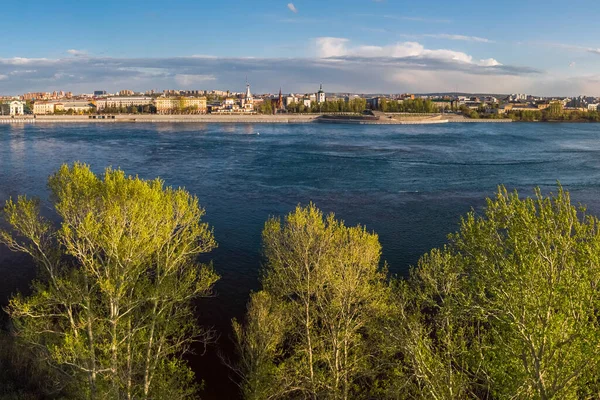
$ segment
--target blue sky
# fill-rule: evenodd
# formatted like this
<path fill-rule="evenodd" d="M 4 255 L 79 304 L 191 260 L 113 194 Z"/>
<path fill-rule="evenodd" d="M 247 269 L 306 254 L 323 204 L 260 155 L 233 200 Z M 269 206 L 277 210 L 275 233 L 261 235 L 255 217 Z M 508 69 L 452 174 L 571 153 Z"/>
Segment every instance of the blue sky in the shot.
<path fill-rule="evenodd" d="M 159 1 L 107 0 L 96 2 L 69 0 L 46 2 L 34 0 L 25 7 L 17 1 L 3 1 L 0 17 L 6 37 L 0 46 L 0 94 L 16 94 L 27 91 L 54 90 L 91 91 L 95 89 L 116 90 L 127 88 L 135 90 L 176 88 L 242 90 L 246 75 L 257 92 L 276 92 L 281 85 L 285 92 L 307 92 L 323 81 L 326 91 L 397 92 L 461 91 L 510 93 L 523 92 L 546 95 L 600 95 L 600 5 L 591 1 L 514 1 L 492 2 L 471 1 L 327 0 L 288 0 L 220 1 L 186 0 Z"/>

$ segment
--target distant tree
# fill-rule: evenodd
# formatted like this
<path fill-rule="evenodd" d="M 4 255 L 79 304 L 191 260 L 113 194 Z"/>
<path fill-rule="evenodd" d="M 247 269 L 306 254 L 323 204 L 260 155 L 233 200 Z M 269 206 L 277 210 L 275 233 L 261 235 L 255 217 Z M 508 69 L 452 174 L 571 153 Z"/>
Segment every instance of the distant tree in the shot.
<path fill-rule="evenodd" d="M 273 114 L 273 109 L 272 105 L 271 100 L 267 98 L 262 103 L 259 108 L 259 111 L 263 114 Z"/>
<path fill-rule="evenodd" d="M 548 120 L 559 120 L 563 118 L 564 116 L 564 110 L 561 102 L 552 102 L 543 112 L 543 119 Z"/>

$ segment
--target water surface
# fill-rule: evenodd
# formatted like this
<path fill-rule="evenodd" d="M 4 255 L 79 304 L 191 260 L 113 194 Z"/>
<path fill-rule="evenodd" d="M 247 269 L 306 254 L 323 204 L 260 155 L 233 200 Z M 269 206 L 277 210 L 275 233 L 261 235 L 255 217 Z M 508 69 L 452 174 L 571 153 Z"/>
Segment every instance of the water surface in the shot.
<path fill-rule="evenodd" d="M 162 177 L 168 185 L 184 187 L 198 196 L 207 213 L 206 220 L 213 226 L 219 246 L 210 256 L 221 278 L 216 287 L 217 297 L 198 303 L 202 321 L 222 331 L 221 345 L 227 350 L 229 319 L 242 314 L 249 291 L 257 289 L 257 274 L 260 264 L 260 234 L 264 222 L 269 216 L 286 214 L 297 205 L 312 201 L 325 212 L 333 212 L 349 224 L 362 223 L 379 234 L 384 257 L 393 273 L 402 275 L 427 250 L 444 242 L 447 233 L 455 230 L 461 215 L 484 204 L 485 197 L 493 194 L 500 183 L 529 195 L 535 185 L 546 191 L 553 190 L 558 179 L 571 192 L 575 201 L 587 203 L 592 212 L 600 210 L 600 124 L 455 124 L 411 126 L 306 124 L 300 125 L 132 124 L 0 125 L 0 202 L 18 194 L 34 195 L 44 200 L 45 213 L 52 214 L 48 204 L 47 177 L 64 162 L 85 161 L 99 174 L 106 166 L 121 167 L 125 172 L 145 178 Z M 18 289 L 25 290 L 34 274 L 28 259 L 0 250 L 0 306 Z M 216 368 L 214 355 L 207 358 L 192 360 L 198 374 L 205 378 L 209 397 L 231 397 L 233 390 L 222 369 Z"/>

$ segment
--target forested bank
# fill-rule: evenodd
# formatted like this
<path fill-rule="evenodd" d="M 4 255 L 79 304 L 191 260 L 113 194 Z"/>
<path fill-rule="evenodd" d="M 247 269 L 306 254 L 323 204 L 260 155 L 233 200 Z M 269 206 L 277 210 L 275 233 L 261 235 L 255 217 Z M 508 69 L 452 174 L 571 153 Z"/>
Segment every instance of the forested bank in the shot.
<path fill-rule="evenodd" d="M 406 399 L 596 398 L 600 392 L 598 335 L 600 238 L 597 219 L 571 204 L 569 194 L 559 187 L 556 194 L 545 196 L 538 191 L 533 198 L 522 198 L 501 188 L 482 213 L 466 215 L 446 246 L 425 254 L 407 277 L 389 276 L 377 235 L 362 226 L 347 226 L 333 215 L 325 215 L 313 205 L 301 206 L 286 216 L 267 220 L 263 232 L 261 290 L 250 295 L 246 316 L 232 322 L 237 353 L 224 359 L 245 399 Z M 22 197 L 6 202 L 3 215 L 10 229 L 0 234 L 0 241 L 11 249 L 29 254 L 40 268 L 30 296 L 14 296 L 5 311 L 11 318 L 0 343 L 0 392 L 5 398 L 160 399 L 201 398 L 201 376 L 195 377 L 183 357 L 194 341 L 211 342 L 215 334 L 198 320 L 191 302 L 209 295 L 218 275 L 210 265 L 198 265 L 196 256 L 210 252 L 217 244 L 211 228 L 201 220 L 205 214 L 197 199 L 184 190 L 165 187 L 161 180 L 145 181 L 108 168 L 103 176 L 96 176 L 83 164 L 64 166 L 49 178 L 51 201 L 62 224 L 56 226 L 40 216 L 38 200 Z"/>

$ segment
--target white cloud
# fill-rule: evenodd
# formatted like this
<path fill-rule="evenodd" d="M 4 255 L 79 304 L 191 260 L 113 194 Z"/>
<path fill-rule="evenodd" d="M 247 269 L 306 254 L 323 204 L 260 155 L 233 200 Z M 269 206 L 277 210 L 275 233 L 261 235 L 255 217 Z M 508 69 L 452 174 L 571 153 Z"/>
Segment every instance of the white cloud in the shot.
<path fill-rule="evenodd" d="M 0 80 L 4 80 L 8 78 L 8 75 L 2 74 L 0 74 Z"/>
<path fill-rule="evenodd" d="M 489 58 L 487 59 L 483 59 L 479 61 L 479 65 L 488 67 L 495 66 L 499 66 L 503 65 L 493 58 Z"/>
<path fill-rule="evenodd" d="M 449 34 L 444 33 L 440 34 L 426 34 L 422 36 L 439 39 L 455 40 L 458 41 L 465 41 L 485 43 L 495 43 L 492 40 L 485 38 L 474 36 L 459 35 L 455 34 Z"/>
<path fill-rule="evenodd" d="M 88 55 L 87 51 L 83 50 L 70 49 L 66 51 L 68 52 L 67 53 L 76 57 L 81 57 L 86 56 Z"/>
<path fill-rule="evenodd" d="M 287 6 L 288 9 L 294 13 L 297 13 L 298 11 L 294 4 L 292 3 L 288 3 Z"/>
<path fill-rule="evenodd" d="M 492 58 L 481 60 L 473 60 L 473 57 L 463 52 L 446 49 L 427 49 L 418 42 L 400 42 L 395 44 L 383 46 L 364 45 L 352 47 L 348 46 L 349 40 L 345 38 L 322 37 L 316 39 L 317 53 L 320 57 L 327 58 L 344 56 L 367 57 L 417 58 L 443 60 L 476 65 L 483 67 L 491 67 L 503 65 L 496 60 Z"/>
<path fill-rule="evenodd" d="M 208 83 L 206 82 L 216 81 L 216 77 L 214 75 L 192 74 L 175 74 L 175 81 L 179 84 L 183 86 L 187 86 Z"/>
<path fill-rule="evenodd" d="M 14 75 L 31 74 L 38 72 L 35 70 L 14 70 L 9 73 L 10 75 Z"/>
<path fill-rule="evenodd" d="M 33 63 L 42 63 L 47 62 L 49 63 L 57 61 L 55 60 L 51 60 L 44 58 L 32 58 L 16 57 L 12 57 L 14 58 L 0 59 L 0 64 L 6 65 L 10 65 L 19 66 L 28 64 Z"/>
<path fill-rule="evenodd" d="M 344 38 L 326 37 L 320 37 L 316 39 L 317 50 L 318 56 L 324 58 L 331 57 L 342 56 L 347 54 L 346 44 L 349 40 Z"/>
<path fill-rule="evenodd" d="M 576 64 L 577 63 L 573 61 L 569 63 L 569 67 L 571 68 L 575 66 Z"/>

